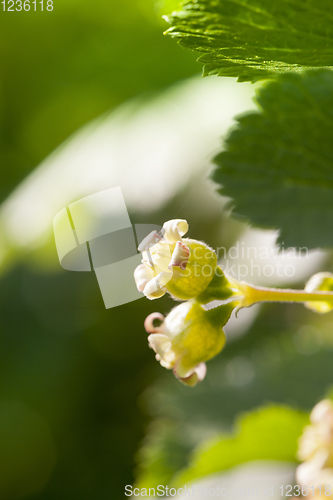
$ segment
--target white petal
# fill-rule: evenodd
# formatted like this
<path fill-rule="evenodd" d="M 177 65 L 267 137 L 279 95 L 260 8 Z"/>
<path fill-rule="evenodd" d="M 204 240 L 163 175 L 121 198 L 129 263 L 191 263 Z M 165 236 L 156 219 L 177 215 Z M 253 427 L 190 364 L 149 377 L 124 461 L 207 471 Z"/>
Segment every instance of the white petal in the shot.
<path fill-rule="evenodd" d="M 171 363 L 162 359 L 157 355 L 156 354 L 156 359 L 160 362 L 161 366 L 167 369 L 171 369 L 173 365 L 173 363 Z"/>
<path fill-rule="evenodd" d="M 170 263 L 172 256 L 170 246 L 170 244 L 166 242 L 162 242 L 155 246 L 153 250 L 152 255 L 152 259 L 156 273 L 164 271 L 168 272 Z"/>
<path fill-rule="evenodd" d="M 297 484 L 302 485 L 313 484 L 313 480 L 317 473 L 317 470 L 313 469 L 311 462 L 304 462 L 296 468 L 296 472 L 295 475 L 297 483 Z"/>
<path fill-rule="evenodd" d="M 171 243 L 176 243 L 174 242 L 181 241 L 182 236 L 187 233 L 189 227 L 187 222 L 188 221 L 179 219 L 175 219 L 173 220 L 167 221 L 163 226 L 164 234 L 164 238 Z"/>
<path fill-rule="evenodd" d="M 163 357 L 165 352 L 169 350 L 171 347 L 171 342 L 169 338 L 165 335 L 160 333 L 156 333 L 148 336 L 148 343 L 150 348 L 154 350 L 156 354 L 157 354 L 161 357 Z"/>
<path fill-rule="evenodd" d="M 171 348 L 172 346 L 170 339 L 164 334 L 157 333 L 149 335 L 148 339 L 149 347 L 153 349 L 156 354 L 156 358 L 162 366 L 168 369 L 172 368 L 173 363 L 175 358 L 175 355 Z"/>
<path fill-rule="evenodd" d="M 199 382 L 201 382 L 205 377 L 207 372 L 207 368 L 206 363 L 203 362 L 198 365 L 195 371 L 197 375 L 198 381 Z"/>
<path fill-rule="evenodd" d="M 143 292 L 147 283 L 155 276 L 154 273 L 151 268 L 144 264 L 141 264 L 135 269 L 134 274 L 134 278 L 136 283 L 137 289 L 141 292 Z"/>
<path fill-rule="evenodd" d="M 162 272 L 157 276 L 151 279 L 146 285 L 143 291 L 146 297 L 152 300 L 160 297 L 164 295 L 167 290 L 165 286 L 172 277 L 172 272 Z"/>
<path fill-rule="evenodd" d="M 305 485 L 320 485 L 321 481 L 320 474 L 321 476 L 322 471 L 327 470 L 327 464 L 329 457 L 329 452 L 323 450 L 319 450 L 311 460 L 304 462 L 296 468 L 296 479 L 298 484 Z"/>
<path fill-rule="evenodd" d="M 205 378 L 207 370 L 206 364 L 203 362 L 196 366 L 196 367 L 193 372 L 189 375 L 185 377 L 179 377 L 177 373 L 177 370 L 174 369 L 174 373 L 177 378 L 184 384 L 188 386 L 194 387 L 196 384 L 200 382 Z"/>
<path fill-rule="evenodd" d="M 175 267 L 179 267 L 183 270 L 186 268 L 190 253 L 189 247 L 180 241 L 177 241 L 175 248 L 172 254 L 171 260 L 169 266 L 169 268 Z"/>
<path fill-rule="evenodd" d="M 313 409 L 310 416 L 310 419 L 312 423 L 320 423 L 326 421 L 332 424 L 333 427 L 333 404 L 331 400 L 325 399 L 327 400 L 323 400 L 316 405 Z"/>
<path fill-rule="evenodd" d="M 169 314 L 166 317 L 165 322 L 165 326 L 168 332 L 170 337 L 174 338 L 183 333 L 189 325 L 190 321 L 186 318 L 192 307 L 191 301 L 185 301 L 171 310 Z"/>
<path fill-rule="evenodd" d="M 155 230 L 154 230 L 145 237 L 140 244 L 138 248 L 139 252 L 147 251 L 147 249 L 149 249 L 157 243 L 162 239 L 162 236 Z"/>

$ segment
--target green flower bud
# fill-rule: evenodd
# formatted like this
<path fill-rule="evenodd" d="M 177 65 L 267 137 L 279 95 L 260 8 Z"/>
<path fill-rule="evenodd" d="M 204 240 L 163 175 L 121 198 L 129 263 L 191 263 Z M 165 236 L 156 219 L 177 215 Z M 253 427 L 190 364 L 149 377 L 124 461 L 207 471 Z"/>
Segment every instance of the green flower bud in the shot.
<path fill-rule="evenodd" d="M 326 291 L 330 292 L 333 291 L 333 274 L 328 272 L 321 272 L 313 275 L 307 283 L 305 287 L 305 291 L 309 292 L 322 291 Z M 320 313 L 325 313 L 330 312 L 333 308 L 333 304 L 328 302 L 320 301 L 313 301 L 309 302 L 305 302 L 304 305 L 309 309 L 315 312 Z"/>
<path fill-rule="evenodd" d="M 182 300 L 188 300 L 196 297 L 204 291 L 213 279 L 217 265 L 217 258 L 214 250 L 204 243 L 193 239 L 186 238 L 182 240 L 189 250 L 189 257 L 183 270 L 181 266 L 174 266 L 172 278 L 166 285 L 167 290 L 174 298 Z"/>
<path fill-rule="evenodd" d="M 148 316 L 145 321 L 146 332 L 150 333 L 148 338 L 149 346 L 156 352 L 156 358 L 164 368 L 173 369 L 175 376 L 186 385 L 193 386 L 204 378 L 206 371 L 205 362 L 217 355 L 224 347 L 226 339 L 222 328 L 228 320 L 234 307 L 231 302 L 207 311 L 198 303 L 194 301 L 187 301 L 174 308 L 165 319 L 160 313 L 154 313 Z M 153 326 L 156 319 L 163 322 L 158 326 Z"/>

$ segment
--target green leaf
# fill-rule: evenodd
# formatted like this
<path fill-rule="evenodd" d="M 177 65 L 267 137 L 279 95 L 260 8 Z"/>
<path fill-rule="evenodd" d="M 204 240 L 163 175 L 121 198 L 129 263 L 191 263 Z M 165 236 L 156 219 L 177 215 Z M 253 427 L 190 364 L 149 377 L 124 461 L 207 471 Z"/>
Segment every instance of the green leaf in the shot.
<path fill-rule="evenodd" d="M 219 192 L 233 199 L 234 214 L 248 218 L 254 224 L 263 227 L 280 229 L 279 243 L 285 245 L 312 248 L 333 246 L 333 233 L 332 229 L 333 213 L 333 73 L 326 70 L 308 72 L 302 75 L 291 73 L 279 76 L 276 81 L 268 83 L 258 91 L 256 100 L 261 110 L 238 118 L 238 124 L 226 141 L 225 150 L 213 160 L 219 166 L 213 175 L 215 180 L 221 187 Z"/>
<path fill-rule="evenodd" d="M 308 414 L 283 406 L 275 406 L 271 405 L 247 414 L 239 418 L 236 424 L 236 432 L 234 436 L 223 436 L 219 439 L 202 446 L 195 452 L 189 467 L 179 474 L 173 482 L 177 485 L 189 484 L 194 480 L 200 477 L 226 470 L 240 464 L 256 460 L 274 460 L 290 462 L 297 462 L 296 456 L 298 441 L 304 427 L 309 421 Z"/>
<path fill-rule="evenodd" d="M 333 2 L 329 0 L 303 0 L 193 0 L 184 2 L 182 10 L 174 12 L 165 19 L 173 26 L 166 33 L 177 39 L 181 46 L 200 52 L 199 62 L 204 63 L 204 75 L 232 76 L 238 77 L 240 81 L 255 81 L 272 77 L 276 73 L 305 68 L 333 67 Z"/>

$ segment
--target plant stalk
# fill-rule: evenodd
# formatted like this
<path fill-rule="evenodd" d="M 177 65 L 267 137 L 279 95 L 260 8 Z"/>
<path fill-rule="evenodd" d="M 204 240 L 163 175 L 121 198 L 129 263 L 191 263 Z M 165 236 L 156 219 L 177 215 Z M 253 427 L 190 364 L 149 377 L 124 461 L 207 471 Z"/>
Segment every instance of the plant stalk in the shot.
<path fill-rule="evenodd" d="M 320 302 L 327 302 L 333 304 L 333 292 L 321 291 L 308 292 L 304 290 L 283 289 L 259 287 L 245 283 L 241 283 L 240 290 L 244 297 L 242 305 L 248 307 L 256 303 L 263 302 L 313 302 L 311 301 Z"/>

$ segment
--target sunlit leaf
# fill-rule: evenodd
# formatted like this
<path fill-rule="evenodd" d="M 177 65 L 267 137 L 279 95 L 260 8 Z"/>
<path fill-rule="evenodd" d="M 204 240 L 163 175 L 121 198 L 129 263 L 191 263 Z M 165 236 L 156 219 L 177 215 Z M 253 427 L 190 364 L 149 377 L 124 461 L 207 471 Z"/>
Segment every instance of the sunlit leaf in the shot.
<path fill-rule="evenodd" d="M 223 436 L 202 446 L 195 452 L 188 468 L 179 474 L 175 480 L 175 484 L 188 484 L 200 477 L 226 470 L 240 464 L 256 460 L 274 460 L 290 462 L 296 462 L 297 442 L 304 427 L 308 422 L 308 415 L 287 407 L 271 405 L 240 417 L 236 425 L 236 433 L 232 436 Z"/>
<path fill-rule="evenodd" d="M 314 0 L 297 1 L 293 0 L 194 0 L 184 2 L 182 10 L 173 12 L 167 19 L 172 26 L 167 33 L 178 40 L 181 46 L 201 53 L 199 60 L 204 66 L 204 75 L 213 75 L 238 77 L 240 81 L 254 81 L 270 77 L 276 73 L 307 68 L 333 66 L 333 3 L 329 0 L 318 2 Z"/>
<path fill-rule="evenodd" d="M 313 248 L 333 246 L 332 220 L 333 214 L 333 73 L 326 70 L 308 72 L 304 75 L 288 74 L 279 76 L 276 81 L 267 84 L 258 91 L 256 100 L 261 110 L 238 118 L 237 126 L 226 140 L 225 150 L 214 159 L 218 167 L 214 175 L 214 180 L 221 186 L 220 191 L 223 195 L 233 198 L 234 213 L 246 218 L 258 226 L 280 229 L 279 243 L 284 245 Z"/>

